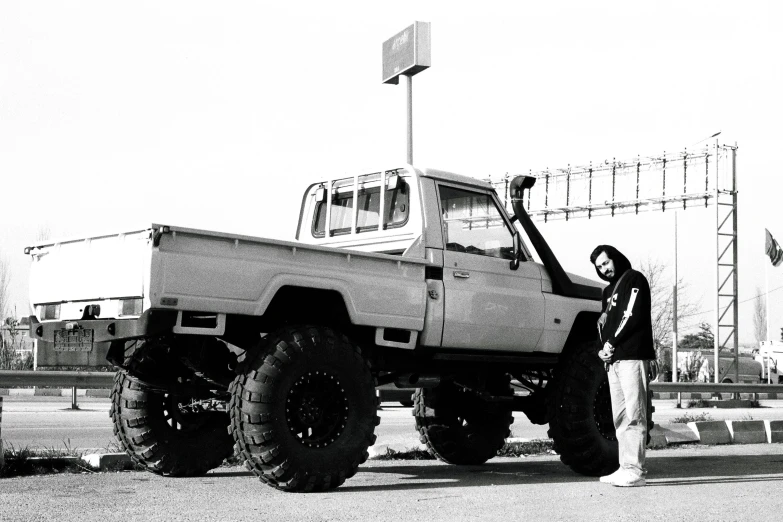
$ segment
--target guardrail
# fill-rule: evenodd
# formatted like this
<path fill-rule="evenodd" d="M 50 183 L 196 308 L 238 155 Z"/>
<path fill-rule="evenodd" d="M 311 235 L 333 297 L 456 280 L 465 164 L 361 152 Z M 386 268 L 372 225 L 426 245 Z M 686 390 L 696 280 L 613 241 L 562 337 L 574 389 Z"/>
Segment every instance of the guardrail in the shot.
<path fill-rule="evenodd" d="M 0 387 L 25 386 L 57 386 L 81 388 L 112 388 L 114 380 L 114 372 L 51 371 L 0 370 Z M 777 384 L 709 383 L 653 382 L 649 385 L 654 392 L 702 392 L 735 393 L 783 393 L 783 385 Z"/>
<path fill-rule="evenodd" d="M 78 409 L 77 396 L 77 389 L 94 388 L 113 388 L 115 372 L 53 371 L 0 370 L 0 388 L 18 386 L 22 387 L 35 386 L 71 387 L 71 409 Z"/>
<path fill-rule="evenodd" d="M 734 383 L 703 383 L 659 382 L 653 382 L 649 384 L 653 391 L 660 392 L 701 392 L 746 393 L 770 393 L 783 392 L 783 385 L 777 384 L 756 384 Z"/>
<path fill-rule="evenodd" d="M 0 387 L 23 386 L 56 386 L 86 388 L 112 388 L 115 372 L 52 371 L 0 370 Z"/>

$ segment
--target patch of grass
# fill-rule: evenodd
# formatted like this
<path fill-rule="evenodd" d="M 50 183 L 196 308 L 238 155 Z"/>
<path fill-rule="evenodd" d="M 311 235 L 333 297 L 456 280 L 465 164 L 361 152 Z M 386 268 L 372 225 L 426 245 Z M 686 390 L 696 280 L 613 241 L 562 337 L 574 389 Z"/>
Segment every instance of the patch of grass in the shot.
<path fill-rule="evenodd" d="M 397 451 L 388 447 L 386 453 L 380 454 L 372 457 L 372 460 L 433 460 L 436 459 L 425 450 L 417 449 L 411 449 L 404 451 Z"/>
<path fill-rule="evenodd" d="M 27 448 L 17 449 L 12 446 L 4 449 L 5 466 L 0 469 L 0 477 L 10 477 L 46 474 L 92 472 L 71 450 L 56 450 L 52 449 L 34 450 Z"/>
<path fill-rule="evenodd" d="M 524 442 L 506 443 L 498 453 L 498 456 L 509 457 L 522 457 L 540 455 L 547 455 L 554 454 L 553 441 L 551 440 L 531 440 L 533 441 Z"/>
<path fill-rule="evenodd" d="M 685 414 L 679 417 L 676 417 L 671 420 L 672 423 L 685 423 L 694 422 L 711 421 L 712 419 L 708 413 L 692 414 L 686 412 Z"/>
<path fill-rule="evenodd" d="M 50 448 L 39 449 L 21 448 L 17 449 L 12 445 L 3 449 L 5 464 L 0 470 L 0 477 L 12 477 L 51 474 L 70 473 L 91 473 L 98 472 L 79 458 L 85 454 L 85 450 L 75 450 L 70 445 L 70 440 L 63 441 L 64 447 L 60 449 Z M 104 471 L 128 471 L 133 470 L 140 471 L 145 468 L 127 462 L 109 465 Z M 105 447 L 88 452 L 108 453 L 124 452 L 115 442 Z"/>

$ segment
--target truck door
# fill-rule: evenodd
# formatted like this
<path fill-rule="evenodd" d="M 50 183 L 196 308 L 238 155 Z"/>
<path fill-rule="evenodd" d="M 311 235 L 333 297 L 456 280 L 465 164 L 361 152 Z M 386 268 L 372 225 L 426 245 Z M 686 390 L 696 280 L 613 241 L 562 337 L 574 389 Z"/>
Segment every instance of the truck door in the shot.
<path fill-rule="evenodd" d="M 442 346 L 449 348 L 479 348 L 509 351 L 533 351 L 543 331 L 545 306 L 541 283 L 541 271 L 535 263 L 522 261 L 518 270 L 511 270 L 510 261 L 513 257 L 513 238 L 511 225 L 501 211 L 493 192 L 468 189 L 446 183 L 439 183 L 439 192 L 445 245 L 443 279 L 445 298 L 444 326 Z"/>

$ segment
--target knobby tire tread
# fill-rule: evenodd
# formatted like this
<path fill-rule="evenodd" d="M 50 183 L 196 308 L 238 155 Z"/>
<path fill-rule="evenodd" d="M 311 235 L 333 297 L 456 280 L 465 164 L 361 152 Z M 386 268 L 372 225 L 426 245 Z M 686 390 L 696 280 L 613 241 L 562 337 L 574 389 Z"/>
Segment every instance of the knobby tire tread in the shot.
<path fill-rule="evenodd" d="M 444 462 L 457 465 L 479 465 L 496 456 L 510 434 L 510 425 L 514 422 L 511 410 L 498 403 L 489 403 L 482 400 L 471 391 L 459 389 L 450 383 L 444 383 L 433 389 L 417 389 L 413 397 L 414 403 L 413 414 L 420 441 L 431 455 Z M 509 395 L 513 393 L 508 375 L 497 375 L 489 385 L 495 395 Z M 459 422 L 459 418 L 470 418 L 465 424 Z"/>
<path fill-rule="evenodd" d="M 374 430 L 381 420 L 377 415 L 378 401 L 375 395 L 376 382 L 360 349 L 346 337 L 329 328 L 314 326 L 289 326 L 269 335 L 238 369 L 238 375 L 230 387 L 231 398 L 229 408 L 231 415 L 229 430 L 235 442 L 235 451 L 245 461 L 245 467 L 266 484 L 283 491 L 324 491 L 336 488 L 357 472 L 358 468 L 368 457 L 368 449 L 376 440 Z M 284 417 L 280 416 L 281 401 L 285 399 L 291 374 L 302 371 L 309 364 L 319 364 L 341 369 L 346 377 L 345 388 L 357 396 L 352 398 L 350 422 L 354 429 L 342 432 L 337 442 L 314 451 L 312 447 L 306 449 L 288 433 Z M 329 462 L 329 466 L 317 465 L 317 460 Z"/>
<path fill-rule="evenodd" d="M 225 434 L 229 419 L 226 412 L 206 412 L 207 418 L 202 431 L 186 434 L 181 434 L 162 426 L 163 421 L 154 402 L 162 400 L 157 393 L 149 391 L 146 386 L 123 371 L 117 371 L 111 395 L 110 416 L 113 422 L 113 431 L 121 446 L 135 463 L 156 474 L 180 477 L 199 476 L 221 465 L 225 458 L 231 456 L 233 450 L 231 438 Z"/>
<path fill-rule="evenodd" d="M 554 380 L 549 398 L 549 413 L 550 423 L 548 433 L 562 462 L 578 473 L 590 476 L 599 476 L 611 473 L 619 467 L 618 447 L 612 422 L 606 422 L 600 430 L 596 416 L 612 421 L 611 401 L 608 396 L 608 380 L 601 362 L 592 343 L 582 343 L 570 356 L 563 360 Z M 652 390 L 648 390 L 648 425 L 647 440 L 649 444 L 653 421 Z M 601 386 L 606 386 L 600 392 L 606 394 L 603 400 L 596 400 Z M 602 408 L 603 410 L 596 413 L 595 408 Z"/>

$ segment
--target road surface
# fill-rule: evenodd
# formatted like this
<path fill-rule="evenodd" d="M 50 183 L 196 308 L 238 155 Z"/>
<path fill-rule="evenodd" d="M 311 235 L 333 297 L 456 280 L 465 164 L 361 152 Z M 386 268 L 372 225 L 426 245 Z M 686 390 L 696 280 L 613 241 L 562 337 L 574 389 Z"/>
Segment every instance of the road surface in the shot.
<path fill-rule="evenodd" d="M 109 399 L 79 398 L 79 410 L 70 410 L 70 397 L 55 398 L 49 397 L 4 397 L 2 436 L 6 447 L 38 449 L 108 449 L 117 448 L 109 415 Z M 655 423 L 664 425 L 676 417 L 688 416 L 709 415 L 709 420 L 755 420 L 772 419 L 783 420 L 783 401 L 761 401 L 763 408 L 743 409 L 676 409 L 674 401 L 654 401 L 656 409 L 654 416 Z M 377 439 L 374 450 L 383 452 L 386 445 L 399 450 L 411 449 L 419 444 L 410 408 L 403 407 L 396 403 L 383 403 L 381 413 L 381 423 L 376 429 Z M 523 413 L 516 413 L 512 429 L 512 437 L 531 440 L 547 438 L 547 426 L 532 425 Z"/>
<path fill-rule="evenodd" d="M 108 399 L 79 400 L 79 410 L 70 410 L 70 398 L 57 399 L 47 398 L 45 402 L 5 398 L 4 402 L 2 432 L 5 447 L 37 449 L 96 449 L 117 448 L 112 430 L 112 424 L 108 414 L 110 406 Z M 378 436 L 376 446 L 391 446 L 397 449 L 409 449 L 416 446 L 418 441 L 410 408 L 403 407 L 396 403 L 384 403 L 380 412 L 381 424 L 375 429 Z M 531 439 L 547 437 L 545 426 L 535 426 L 529 423 L 523 414 L 518 414 L 512 429 L 512 436 Z"/>
<path fill-rule="evenodd" d="M 208 521 L 252 521 L 264 520 L 305 522 L 328 520 L 371 522 L 395 520 L 407 522 L 549 520 L 610 521 L 712 521 L 779 520 L 783 504 L 783 449 L 779 443 L 754 445 L 690 446 L 649 452 L 647 488 L 616 488 L 573 473 L 554 457 L 496 458 L 483 466 L 452 467 L 436 461 L 369 461 L 360 467 L 358 474 L 333 492 L 305 494 L 283 493 L 264 485 L 243 468 L 220 468 L 200 478 L 173 479 L 142 472 L 69 474 L 0 479 L 0 521 L 24 521 Z"/>

